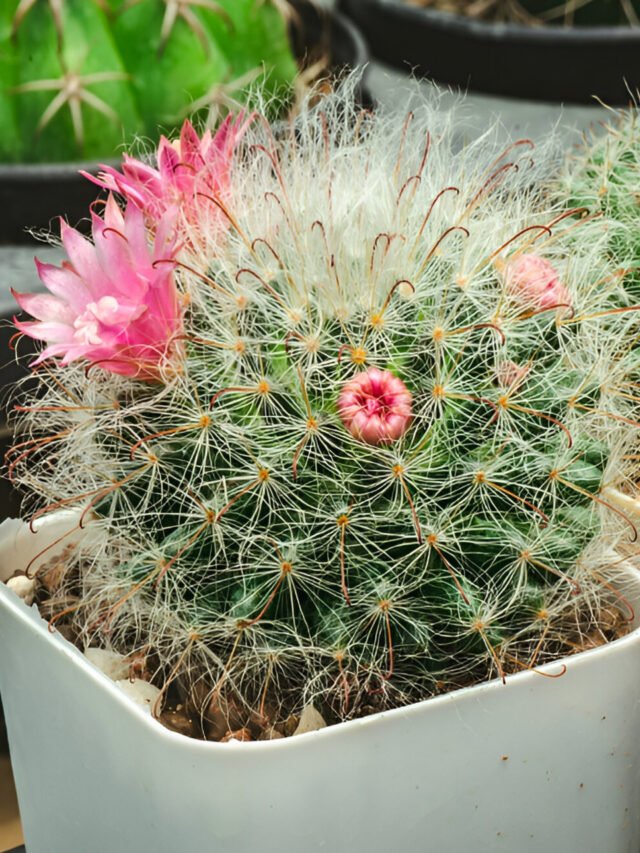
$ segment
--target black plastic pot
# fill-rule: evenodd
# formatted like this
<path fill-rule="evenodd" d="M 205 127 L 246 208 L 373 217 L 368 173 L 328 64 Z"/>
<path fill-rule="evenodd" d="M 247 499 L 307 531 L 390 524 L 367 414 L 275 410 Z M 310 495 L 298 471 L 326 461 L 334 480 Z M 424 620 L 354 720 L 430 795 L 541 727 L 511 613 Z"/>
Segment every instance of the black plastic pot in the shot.
<path fill-rule="evenodd" d="M 410 6 L 400 0 L 340 0 L 339 8 L 359 25 L 375 57 L 389 64 L 444 83 L 482 92 L 532 100 L 572 103 L 596 103 L 595 97 L 611 105 L 628 103 L 631 93 L 640 88 L 640 28 L 622 27 L 531 27 L 515 24 L 494 24 L 470 19 L 463 16 Z"/>
<path fill-rule="evenodd" d="M 27 229 L 50 230 L 57 216 L 64 215 L 72 225 L 81 225 L 86 218 L 89 205 L 97 196 L 97 188 L 78 174 L 79 168 L 96 173 L 98 164 L 92 163 L 75 163 L 24 165 L 0 165 L 0 244 L 14 244 L 32 242 Z M 296 14 L 290 28 L 290 35 L 294 53 L 303 67 L 322 57 L 327 57 L 332 70 L 336 72 L 345 67 L 353 68 L 366 65 L 369 59 L 366 45 L 354 24 L 343 15 L 315 7 L 309 0 L 299 0 L 293 4 Z M 370 105 L 370 99 L 364 87 L 360 94 L 364 105 Z"/>

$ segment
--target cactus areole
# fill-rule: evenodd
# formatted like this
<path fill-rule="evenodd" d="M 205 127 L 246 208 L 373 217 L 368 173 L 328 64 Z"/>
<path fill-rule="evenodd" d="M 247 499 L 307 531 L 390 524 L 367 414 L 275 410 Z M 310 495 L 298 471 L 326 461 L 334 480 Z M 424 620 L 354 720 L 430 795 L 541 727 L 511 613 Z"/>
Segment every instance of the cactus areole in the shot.
<path fill-rule="evenodd" d="M 611 638 L 629 615 L 614 582 L 619 543 L 632 550 L 637 537 L 635 517 L 609 497 L 629 479 L 640 416 L 638 358 L 632 346 L 639 308 L 609 262 L 607 233 L 577 211 L 550 202 L 527 140 L 497 151 L 489 134 L 459 150 L 447 117 L 422 102 L 405 119 L 358 110 L 351 80 L 319 105 L 305 102 L 293 125 L 272 126 L 260 115 L 230 120 L 215 137 L 186 125 L 178 142 L 162 141 L 160 155 L 146 164 L 130 158 L 98 178 L 111 195 L 93 215 L 93 242 L 64 225 L 61 237 L 69 258 L 60 267 L 38 266 L 47 295 L 17 297 L 35 320 L 16 323 L 21 333 L 45 342 L 37 364 L 37 390 L 24 390 L 15 409 L 21 440 L 8 455 L 9 475 L 29 489 L 34 520 L 61 507 L 77 509 L 77 524 L 95 531 L 68 555 L 66 573 L 46 594 L 53 624 L 69 622 L 83 647 L 101 645 L 134 657 L 165 698 L 187 703 L 205 716 L 220 707 L 245 739 L 260 736 L 312 703 L 329 723 L 412 702 L 463 684 L 521 671 L 576 650 L 585 634 Z M 177 150 L 190 169 L 183 177 L 171 168 Z"/>

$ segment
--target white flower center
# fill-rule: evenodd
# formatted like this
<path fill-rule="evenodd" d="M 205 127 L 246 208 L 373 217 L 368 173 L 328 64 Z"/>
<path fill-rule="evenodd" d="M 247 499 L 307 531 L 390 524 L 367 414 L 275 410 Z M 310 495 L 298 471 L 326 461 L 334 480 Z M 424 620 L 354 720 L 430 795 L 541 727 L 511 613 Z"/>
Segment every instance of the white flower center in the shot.
<path fill-rule="evenodd" d="M 113 325 L 120 321 L 120 305 L 116 298 L 112 296 L 103 296 L 96 302 L 89 303 L 87 306 L 87 312 L 89 312 L 99 321 L 107 325 Z"/>
<path fill-rule="evenodd" d="M 74 322 L 75 331 L 74 336 L 75 340 L 84 345 L 98 345 L 102 342 L 99 332 L 99 324 L 90 312 L 88 311 L 78 317 Z"/>

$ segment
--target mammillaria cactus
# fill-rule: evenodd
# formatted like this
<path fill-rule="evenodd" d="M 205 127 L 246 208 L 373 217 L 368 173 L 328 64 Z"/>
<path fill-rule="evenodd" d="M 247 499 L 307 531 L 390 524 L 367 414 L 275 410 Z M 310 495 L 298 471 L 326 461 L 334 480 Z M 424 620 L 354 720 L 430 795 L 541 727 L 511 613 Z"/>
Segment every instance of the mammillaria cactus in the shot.
<path fill-rule="evenodd" d="M 4 131 L 0 140 L 0 162 L 113 158 L 124 142 L 131 143 L 138 134 L 156 143 L 160 130 L 178 127 L 187 114 L 197 110 L 214 116 L 252 79 L 275 94 L 285 95 L 297 72 L 288 40 L 285 19 L 268 0 L 85 0 L 6 0 L 0 10 L 0 117 Z"/>
<path fill-rule="evenodd" d="M 333 721 L 414 701 L 462 684 L 535 666 L 610 633 L 612 611 L 627 619 L 624 596 L 614 588 L 619 543 L 636 541 L 635 522 L 600 491 L 625 483 L 627 454 L 640 420 L 640 402 L 628 389 L 631 329 L 638 320 L 608 267 L 606 232 L 578 241 L 581 212 L 546 205 L 528 140 L 517 142 L 498 156 L 487 137 L 458 150 L 448 120 L 422 103 L 403 121 L 357 111 L 346 86 L 319 107 L 304 107 L 295 123 L 273 127 L 256 115 L 235 148 L 223 190 L 211 193 L 206 168 L 160 222 L 146 209 L 147 243 L 140 236 L 139 208 L 126 180 L 109 176 L 124 197 L 124 220 L 110 197 L 103 220 L 94 219 L 94 244 L 65 228 L 69 262 L 42 275 L 53 296 L 31 308 L 41 325 L 21 325 L 22 331 L 47 342 L 38 391 L 17 406 L 21 439 L 9 457 L 9 472 L 37 498 L 33 520 L 64 507 L 95 532 L 78 546 L 52 604 L 53 624 L 70 621 L 82 645 L 106 644 L 123 653 L 142 657 L 164 696 L 187 696 L 207 720 L 214 706 L 227 708 L 229 727 L 259 737 L 311 702 Z M 130 305 L 135 284 L 121 302 L 103 273 L 121 266 L 152 288 L 149 259 L 176 288 L 179 316 L 157 330 L 168 337 L 153 355 L 129 353 L 118 370 L 118 354 L 91 351 L 118 333 L 118 311 Z M 170 216 L 175 230 L 164 259 L 157 248 Z M 114 323 L 95 310 L 107 297 Z M 136 324 L 153 311 L 143 298 Z"/>

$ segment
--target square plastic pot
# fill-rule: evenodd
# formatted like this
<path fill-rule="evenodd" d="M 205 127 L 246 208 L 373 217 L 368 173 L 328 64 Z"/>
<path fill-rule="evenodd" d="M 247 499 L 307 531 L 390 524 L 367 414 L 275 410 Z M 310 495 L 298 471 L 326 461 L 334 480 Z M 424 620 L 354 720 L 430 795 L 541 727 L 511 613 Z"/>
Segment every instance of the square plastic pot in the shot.
<path fill-rule="evenodd" d="M 48 628 L 36 612 L 0 583 L 0 682 L 28 853 L 306 853 L 311 850 L 332 853 L 488 853 L 492 851 L 556 853 L 636 853 L 640 841 L 640 628 L 612 643 L 565 659 L 566 674 L 554 679 L 531 672 L 465 689 L 404 708 L 280 741 L 218 744 L 191 740 L 167 730 L 131 702 L 75 648 Z M 35 554 L 73 526 L 73 520 L 63 514 L 49 521 L 34 535 L 20 522 L 6 522 L 0 529 L 0 580 L 25 567 Z M 640 604 L 640 582 L 631 569 L 625 589 L 633 603 Z M 559 664 L 542 667 L 541 672 L 558 673 Z"/>

